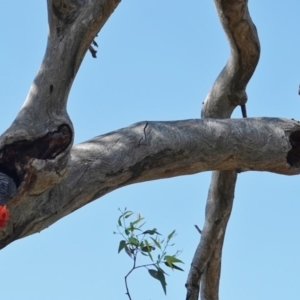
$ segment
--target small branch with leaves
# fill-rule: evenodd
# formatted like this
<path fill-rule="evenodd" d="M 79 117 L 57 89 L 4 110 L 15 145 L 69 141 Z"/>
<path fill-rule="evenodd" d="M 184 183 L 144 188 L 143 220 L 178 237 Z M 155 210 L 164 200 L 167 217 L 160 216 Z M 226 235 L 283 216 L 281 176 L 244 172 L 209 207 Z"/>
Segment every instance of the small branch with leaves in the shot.
<path fill-rule="evenodd" d="M 139 268 L 145 268 L 152 277 L 159 280 L 166 295 L 166 282 L 165 275 L 169 275 L 161 268 L 163 264 L 173 270 L 177 270 L 184 271 L 175 264 L 184 263 L 176 257 L 182 252 L 177 250 L 176 253 L 171 255 L 166 252 L 168 248 L 175 245 L 170 243 L 176 232 L 173 230 L 164 240 L 156 228 L 144 230 L 141 230 L 145 224 L 144 219 L 139 213 L 134 220 L 135 215 L 132 211 L 128 211 L 125 207 L 124 211 L 120 210 L 121 214 L 118 219 L 118 223 L 117 227 L 118 231 L 113 234 L 119 234 L 123 237 L 119 244 L 118 253 L 120 253 L 123 249 L 129 257 L 133 260 L 133 266 L 125 276 L 126 293 L 129 299 L 132 300 L 128 285 L 128 281 L 127 280 L 130 274 L 135 270 Z M 137 265 L 137 256 L 140 254 L 149 258 L 152 262 L 145 264 Z M 154 258 L 155 250 L 160 252 L 155 260 Z"/>

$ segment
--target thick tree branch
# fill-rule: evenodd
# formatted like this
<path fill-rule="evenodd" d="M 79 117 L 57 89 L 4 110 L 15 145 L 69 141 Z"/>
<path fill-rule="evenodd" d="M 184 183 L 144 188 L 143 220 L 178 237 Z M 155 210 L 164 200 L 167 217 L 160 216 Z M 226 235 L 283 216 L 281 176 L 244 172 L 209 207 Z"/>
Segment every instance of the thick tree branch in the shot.
<path fill-rule="evenodd" d="M 208 299 L 215 300 L 219 299 L 218 290 L 219 292 L 219 283 L 221 271 L 221 265 L 223 241 L 224 241 L 226 228 L 231 212 L 233 203 L 235 186 L 237 178 L 237 171 L 213 171 L 206 207 L 204 230 L 204 237 L 197 248 L 194 258 L 192 266 L 196 265 L 201 266 L 200 270 L 204 270 L 200 285 L 201 299 Z"/>
<path fill-rule="evenodd" d="M 300 174 L 300 123 L 292 120 L 265 118 L 252 119 L 216 120 L 212 119 L 165 122 L 143 122 L 93 139 L 84 143 L 74 146 L 71 153 L 70 170 L 68 177 L 55 187 L 40 195 L 31 194 L 26 197 L 26 202 L 13 199 L 8 205 L 11 212 L 11 218 L 4 230 L 0 231 L 0 248 L 4 247 L 15 240 L 40 231 L 75 210 L 115 189 L 134 183 L 145 181 L 195 173 L 210 170 L 236 170 L 240 172 L 250 170 L 267 171 L 290 175 Z M 208 208 L 207 213 L 210 217 L 210 223 L 214 226 L 218 213 Z M 216 196 L 215 192 L 211 187 L 210 199 Z M 229 189 L 226 181 L 223 188 Z M 223 221 L 216 224 L 217 230 Z M 222 205 L 223 198 L 219 205 Z"/>
<path fill-rule="evenodd" d="M 192 299 L 197 299 L 201 288 L 201 298 L 206 299 L 218 299 L 219 282 L 221 261 L 222 243 L 218 243 L 220 239 L 224 239 L 224 227 L 226 230 L 226 225 L 230 215 L 233 201 L 235 185 L 233 184 L 237 178 L 237 173 L 234 171 L 224 171 L 220 172 L 213 172 L 207 202 L 205 216 L 205 224 L 202 231 L 200 243 L 196 250 L 189 275 L 189 281 L 194 279 L 197 281 L 190 282 L 188 287 L 191 292 L 186 296 Z M 201 279 L 200 284 L 199 283 L 199 278 Z M 189 288 L 191 285 L 193 288 Z"/>
<path fill-rule="evenodd" d="M 295 121 L 278 119 L 215 120 L 211 119 L 170 122 L 144 122 L 93 139 L 72 148 L 73 138 L 73 127 L 66 110 L 67 99 L 74 79 L 86 52 L 96 35 L 121 0 L 48 0 L 49 35 L 45 57 L 24 104 L 12 125 L 0 136 L 0 172 L 11 177 L 18 188 L 18 193 L 8 204 L 11 214 L 10 220 L 4 229 L 0 231 L 0 249 L 15 240 L 40 231 L 77 209 L 115 189 L 138 182 L 214 170 L 207 203 L 205 223 L 200 242 L 193 261 L 187 284 L 187 300 L 198 299 L 200 285 L 202 299 L 218 300 L 218 291 L 223 240 L 233 201 L 237 172 L 250 170 L 267 171 L 290 175 L 300 174 L 300 123 Z M 203 105 L 202 118 L 229 118 L 235 107 L 239 105 L 243 108 L 243 116 L 246 116 L 245 104 L 247 100 L 245 89 L 255 69 L 259 56 L 259 43 L 255 27 L 250 18 L 246 0 L 215 0 L 219 16 L 230 43 L 231 53 L 229 60 L 214 84 Z"/>
<path fill-rule="evenodd" d="M 10 176 L 15 182 L 18 187 L 17 201 L 26 201 L 26 195 L 37 195 L 47 190 L 64 179 L 68 172 L 68 163 L 73 140 L 73 127 L 66 110 L 67 99 L 74 79 L 86 52 L 96 35 L 120 1 L 121 0 L 48 0 L 48 11 L 49 33 L 46 51 L 43 61 L 31 87 L 26 100 L 13 123 L 0 137 L 0 171 Z"/>
<path fill-rule="evenodd" d="M 202 112 L 202 118 L 229 118 L 236 106 L 240 105 L 242 108 L 243 117 L 247 117 L 246 112 L 245 104 L 247 100 L 246 90 L 246 86 L 254 71 L 259 59 L 260 47 L 256 29 L 251 19 L 249 14 L 246 0 L 215 0 L 218 15 L 229 41 L 231 52 L 228 62 L 216 80 L 203 105 Z M 218 296 L 221 260 L 222 248 L 226 227 L 230 214 L 232 206 L 234 194 L 234 190 L 237 176 L 235 171 L 226 171 L 220 172 L 218 171 L 213 173 L 206 208 L 206 216 L 204 228 L 200 241 L 193 259 L 191 268 L 186 285 L 187 289 L 187 295 L 186 299 L 193 300 L 197 300 L 201 289 L 201 299 L 217 300 Z M 214 222 L 210 216 L 215 217 Z M 215 224 L 215 220 L 219 221 Z"/>
<path fill-rule="evenodd" d="M 222 25 L 229 41 L 231 53 L 228 62 L 214 83 L 212 88 L 203 104 L 202 111 L 202 117 L 209 118 L 229 118 L 236 106 L 245 104 L 247 101 L 246 87 L 255 69 L 259 59 L 260 51 L 260 46 L 256 28 L 250 17 L 247 5 L 248 0 L 214 0 L 216 8 Z"/>
<path fill-rule="evenodd" d="M 219 284 L 221 272 L 221 268 L 222 254 L 223 243 L 225 236 L 225 232 L 221 231 L 222 233 L 220 237 L 215 244 L 215 247 L 213 253 L 210 258 L 206 265 L 203 275 L 201 279 L 201 299 L 219 299 Z M 228 210 L 229 214 L 232 207 L 228 205 L 227 212 Z M 222 227 L 226 226 L 226 224 L 221 224 Z M 229 216 L 226 218 L 228 222 Z M 224 172 L 218 172 L 221 173 L 227 174 Z M 213 172 L 213 174 L 217 173 L 217 172 Z M 229 204 L 231 203 L 226 203 Z"/>

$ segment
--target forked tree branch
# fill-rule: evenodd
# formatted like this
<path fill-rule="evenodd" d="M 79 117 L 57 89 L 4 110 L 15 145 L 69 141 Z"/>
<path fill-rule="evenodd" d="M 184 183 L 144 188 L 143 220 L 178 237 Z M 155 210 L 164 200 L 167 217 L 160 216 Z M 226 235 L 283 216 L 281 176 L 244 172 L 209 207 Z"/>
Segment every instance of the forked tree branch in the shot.
<path fill-rule="evenodd" d="M 39 195 L 60 182 L 67 176 L 69 170 L 68 165 L 74 135 L 72 123 L 66 111 L 68 95 L 77 72 L 88 48 L 97 33 L 102 27 L 121 0 L 47 0 L 48 11 L 49 33 L 46 52 L 39 70 L 30 89 L 26 100 L 13 123 L 0 137 L 0 171 L 14 180 L 18 188 L 18 194 L 14 200 L 26 204 L 33 197 Z"/>
<path fill-rule="evenodd" d="M 243 117 L 246 117 L 245 105 L 247 100 L 246 87 L 255 69 L 259 59 L 260 47 L 256 29 L 249 15 L 247 4 L 248 0 L 215 0 L 216 8 L 222 25 L 229 41 L 231 52 L 228 62 L 216 80 L 203 105 L 202 112 L 202 118 L 229 118 L 234 109 L 239 105 L 242 107 Z M 236 171 L 217 171 L 213 173 L 207 202 L 204 229 L 201 235 L 201 239 L 194 256 L 186 285 L 187 289 L 187 300 L 197 300 L 201 289 L 201 300 L 215 300 L 220 299 L 218 295 L 220 274 L 222 247 L 227 223 L 229 219 L 233 202 L 235 185 L 237 177 Z"/>

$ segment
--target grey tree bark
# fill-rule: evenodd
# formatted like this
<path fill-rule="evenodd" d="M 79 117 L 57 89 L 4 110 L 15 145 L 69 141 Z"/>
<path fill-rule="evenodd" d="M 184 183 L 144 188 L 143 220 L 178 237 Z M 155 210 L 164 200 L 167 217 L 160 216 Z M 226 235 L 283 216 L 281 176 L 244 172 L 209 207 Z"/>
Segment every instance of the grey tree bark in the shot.
<path fill-rule="evenodd" d="M 231 51 L 229 59 L 226 65 L 216 80 L 203 105 L 202 112 L 202 118 L 230 118 L 232 112 L 239 104 L 242 108 L 243 117 L 247 117 L 245 107 L 247 99 L 246 86 L 250 79 L 255 69 L 259 59 L 260 47 L 256 29 L 250 17 L 247 5 L 247 1 L 239 1 L 233 0 L 229 1 L 215 0 L 215 4 L 220 20 L 228 39 L 230 45 Z M 201 299 L 206 299 L 217 300 L 220 275 L 222 248 L 227 224 L 230 216 L 233 203 L 235 186 L 237 178 L 237 171 L 217 171 L 213 173 L 207 201 L 205 217 L 205 222 L 200 241 L 193 259 L 186 286 L 187 288 L 187 300 L 197 300 L 201 289 Z"/>
<path fill-rule="evenodd" d="M 40 69 L 31 87 L 24 104 L 13 123 L 0 137 L 0 172 L 8 183 L 7 176 L 13 180 L 18 190 L 7 204 L 10 214 L 10 219 L 4 228 L 0 230 L 0 249 L 16 240 L 40 231 L 88 203 L 120 187 L 134 183 L 212 170 L 213 174 L 207 201 L 205 222 L 200 242 L 195 254 L 187 282 L 187 299 L 209 299 L 218 299 L 222 247 L 233 201 L 237 173 L 251 170 L 272 172 L 288 175 L 300 174 L 300 122 L 293 120 L 274 118 L 246 118 L 230 120 L 230 115 L 236 106 L 242 106 L 243 117 L 246 117 L 245 106 L 247 99 L 245 89 L 255 69 L 259 56 L 259 43 L 255 27 L 250 18 L 246 0 L 214 0 L 231 48 L 231 53 L 228 62 L 216 80 L 202 107 L 202 119 L 164 122 L 142 122 L 95 138 L 73 147 L 74 128 L 66 110 L 69 91 L 82 61 L 94 38 L 121 0 L 47 0 L 48 9 L 49 34 L 46 52 Z"/>

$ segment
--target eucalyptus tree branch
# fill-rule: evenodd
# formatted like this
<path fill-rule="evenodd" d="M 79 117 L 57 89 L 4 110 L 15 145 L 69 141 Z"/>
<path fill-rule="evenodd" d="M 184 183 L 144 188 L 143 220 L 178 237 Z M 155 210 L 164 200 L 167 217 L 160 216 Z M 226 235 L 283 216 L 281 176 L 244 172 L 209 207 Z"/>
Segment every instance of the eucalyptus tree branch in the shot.
<path fill-rule="evenodd" d="M 212 170 L 231 170 L 241 172 L 250 170 L 276 172 L 281 174 L 292 175 L 300 173 L 300 123 L 293 120 L 270 118 L 247 118 L 245 119 L 228 119 L 218 120 L 212 119 L 165 122 L 143 122 L 97 137 L 84 143 L 73 146 L 69 166 L 70 170 L 68 176 L 59 184 L 41 195 L 29 195 L 27 202 L 12 200 L 7 204 L 11 212 L 11 217 L 5 229 L 0 232 L 0 249 L 15 240 L 40 231 L 67 215 L 94 200 L 118 188 L 134 183 L 195 173 Z"/>
<path fill-rule="evenodd" d="M 96 35 L 121 0 L 47 0 L 49 31 L 46 51 L 40 68 L 29 91 L 28 95 L 16 118 L 11 125 L 0 137 L 0 171 L 13 179 L 18 188 L 18 194 L 14 200 L 28 202 L 33 195 L 38 195 L 60 182 L 67 176 L 70 153 L 73 141 L 73 126 L 66 110 L 67 99 L 74 79 L 86 52 Z"/>
<path fill-rule="evenodd" d="M 197 248 L 193 261 L 192 268 L 196 265 L 201 277 L 200 284 L 201 299 L 206 299 L 215 300 L 219 299 L 218 293 L 219 289 L 219 284 L 221 269 L 221 263 L 223 242 L 225 234 L 226 226 L 230 216 L 233 203 L 235 185 L 237 177 L 237 171 L 213 171 L 206 207 L 205 218 L 205 222 L 201 240 Z"/>
<path fill-rule="evenodd" d="M 128 286 L 127 279 L 130 274 L 137 268 L 136 265 L 136 254 L 135 256 L 134 254 L 133 259 L 134 262 L 132 267 L 126 275 L 125 274 L 124 281 L 125 279 L 126 295 L 128 296 L 129 300 L 132 300 L 130 292 Z"/>
<path fill-rule="evenodd" d="M 225 232 L 222 232 L 221 236 L 217 241 L 212 255 L 205 268 L 204 273 L 201 279 L 201 295 L 202 299 L 215 299 L 219 299 L 219 283 L 221 272 L 222 251 L 224 238 L 225 238 Z M 223 174 L 224 172 L 218 172 Z M 224 224 L 221 225 L 224 226 Z"/>
<path fill-rule="evenodd" d="M 256 29 L 251 19 L 249 14 L 246 0 L 214 0 L 220 20 L 229 41 L 231 51 L 229 59 L 226 65 L 214 83 L 212 88 L 203 104 L 202 113 L 202 118 L 229 118 L 233 110 L 240 104 L 243 117 L 247 117 L 245 104 L 247 100 L 246 86 L 252 75 L 255 69 L 259 59 L 260 47 Z M 187 295 L 186 299 L 193 300 L 198 300 L 201 288 L 201 299 L 217 300 L 218 296 L 221 261 L 222 248 L 226 227 L 231 211 L 233 202 L 235 185 L 237 176 L 236 171 L 217 171 L 213 173 L 207 201 L 205 222 L 203 231 L 200 242 L 196 250 L 186 285 L 187 289 Z"/>
<path fill-rule="evenodd" d="M 217 78 L 203 104 L 202 111 L 202 118 L 229 118 L 236 106 L 242 105 L 246 104 L 247 100 L 246 87 L 251 77 L 254 72 L 259 59 L 260 51 L 260 45 L 256 28 L 252 21 L 248 11 L 247 0 L 214 0 L 218 14 L 220 20 L 229 42 L 230 48 L 230 56 L 227 63 Z"/>

